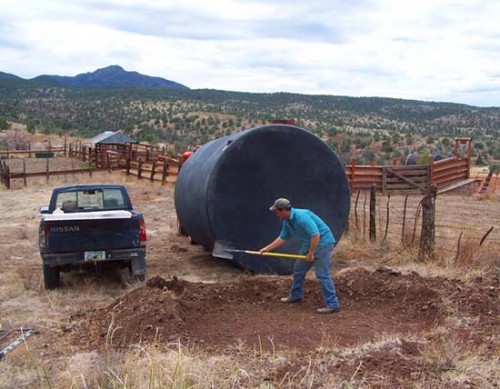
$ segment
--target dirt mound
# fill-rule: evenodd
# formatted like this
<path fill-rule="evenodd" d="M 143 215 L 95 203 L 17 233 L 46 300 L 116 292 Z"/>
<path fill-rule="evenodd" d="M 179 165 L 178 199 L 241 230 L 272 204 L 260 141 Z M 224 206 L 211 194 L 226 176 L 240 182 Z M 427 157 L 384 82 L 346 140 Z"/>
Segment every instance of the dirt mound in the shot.
<path fill-rule="evenodd" d="M 429 329 L 444 317 L 442 299 L 450 296 L 451 289 L 460 292 L 455 297 L 458 304 L 466 293 L 466 287 L 440 278 L 423 278 L 415 274 L 404 275 L 385 269 L 373 272 L 360 268 L 345 271 L 335 279 L 342 306 L 341 313 L 330 315 L 317 315 L 314 308 L 322 306 L 321 291 L 316 280 L 307 280 L 305 287 L 305 301 L 300 304 L 281 304 L 278 297 L 287 296 L 290 280 L 282 277 L 264 276 L 252 276 L 234 281 L 211 283 L 195 283 L 176 278 L 166 279 L 154 277 L 143 286 L 132 291 L 104 309 L 94 310 L 79 318 L 74 318 L 72 332 L 73 342 L 94 348 L 105 343 L 121 347 L 140 342 L 166 342 L 180 340 L 184 343 L 210 350 L 217 350 L 244 345 L 251 348 L 290 348 L 300 350 L 307 350 L 330 345 L 352 345 L 384 335 L 414 333 Z M 493 309 L 491 301 L 487 311 Z"/>
<path fill-rule="evenodd" d="M 151 288 L 166 289 L 171 291 L 178 295 L 182 294 L 184 290 L 185 282 L 181 281 L 175 276 L 170 280 L 166 280 L 159 276 L 155 276 L 146 282 L 146 286 Z"/>

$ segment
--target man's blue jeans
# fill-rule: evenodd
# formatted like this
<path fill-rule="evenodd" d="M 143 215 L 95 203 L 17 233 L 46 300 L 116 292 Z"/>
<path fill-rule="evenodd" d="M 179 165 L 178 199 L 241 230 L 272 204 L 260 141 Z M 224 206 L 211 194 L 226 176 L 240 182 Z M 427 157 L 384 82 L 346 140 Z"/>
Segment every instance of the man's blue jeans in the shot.
<path fill-rule="evenodd" d="M 330 274 L 331 256 L 334 247 L 333 243 L 332 245 L 326 245 L 321 247 L 315 252 L 314 261 L 310 262 L 303 260 L 296 260 L 294 267 L 293 278 L 290 294 L 290 297 L 294 300 L 303 300 L 303 289 L 306 275 L 314 263 L 316 277 L 322 287 L 323 299 L 327 307 L 336 309 L 340 308 L 340 306 L 333 281 Z"/>

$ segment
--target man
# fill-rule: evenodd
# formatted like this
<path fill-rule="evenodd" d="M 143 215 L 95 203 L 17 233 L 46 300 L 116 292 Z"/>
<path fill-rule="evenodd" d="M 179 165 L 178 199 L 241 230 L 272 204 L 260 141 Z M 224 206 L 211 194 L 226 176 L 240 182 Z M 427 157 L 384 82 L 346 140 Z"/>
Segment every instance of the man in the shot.
<path fill-rule="evenodd" d="M 303 298 L 303 289 L 306 275 L 314 263 L 316 276 L 321 286 L 324 300 L 326 307 L 317 309 L 317 313 L 334 313 L 339 311 L 340 307 L 333 281 L 330 275 L 331 255 L 336 241 L 331 231 L 324 221 L 311 211 L 307 209 L 300 209 L 292 208 L 290 201 L 285 198 L 278 198 L 269 209 L 282 221 L 281 232 L 275 240 L 261 249 L 259 253 L 264 253 L 280 247 L 287 240 L 295 238 L 303 244 L 299 252 L 306 255 L 306 260 L 297 260 L 294 266 L 293 279 L 289 296 L 281 298 L 280 302 L 287 303 L 301 302 Z"/>

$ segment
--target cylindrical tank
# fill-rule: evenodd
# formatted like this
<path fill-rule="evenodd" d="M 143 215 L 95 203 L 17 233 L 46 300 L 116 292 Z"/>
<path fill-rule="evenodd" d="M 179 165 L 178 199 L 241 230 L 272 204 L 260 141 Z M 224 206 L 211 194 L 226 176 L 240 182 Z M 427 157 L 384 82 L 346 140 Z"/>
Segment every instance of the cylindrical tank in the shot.
<path fill-rule="evenodd" d="M 180 224 L 191 238 L 209 251 L 213 251 L 216 241 L 240 250 L 258 250 L 276 238 L 280 230 L 281 222 L 269 209 L 276 198 L 287 197 L 295 208 L 308 208 L 327 222 L 338 242 L 348 221 L 350 206 L 350 191 L 344 167 L 338 158 L 320 138 L 301 128 L 289 125 L 274 124 L 249 129 L 236 134 L 214 140 L 204 145 L 191 156 L 183 166 L 176 181 L 175 194 L 175 207 Z M 233 259 L 238 265 L 256 272 L 290 274 L 293 270 L 294 260 L 235 253 Z M 289 241 L 277 251 L 296 254 L 300 246 L 297 242 Z"/>

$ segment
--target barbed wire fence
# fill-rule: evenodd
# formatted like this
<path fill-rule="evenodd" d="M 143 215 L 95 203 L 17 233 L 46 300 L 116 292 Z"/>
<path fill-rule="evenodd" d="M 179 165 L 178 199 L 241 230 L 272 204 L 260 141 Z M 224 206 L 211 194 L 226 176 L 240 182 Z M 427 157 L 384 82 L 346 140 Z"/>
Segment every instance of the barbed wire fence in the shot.
<path fill-rule="evenodd" d="M 500 256 L 500 209 L 498 196 L 488 196 L 457 194 L 438 194 L 434 198 L 433 221 L 430 232 L 433 246 L 430 251 L 432 259 L 455 263 L 465 263 L 473 261 L 497 261 Z M 423 200 L 426 195 L 412 194 L 375 194 L 366 190 L 353 193 L 349 226 L 349 235 L 353 240 L 369 241 L 385 247 L 390 253 L 387 261 L 407 250 L 419 252 L 418 258 L 422 258 L 422 239 L 422 222 L 424 214 Z"/>

